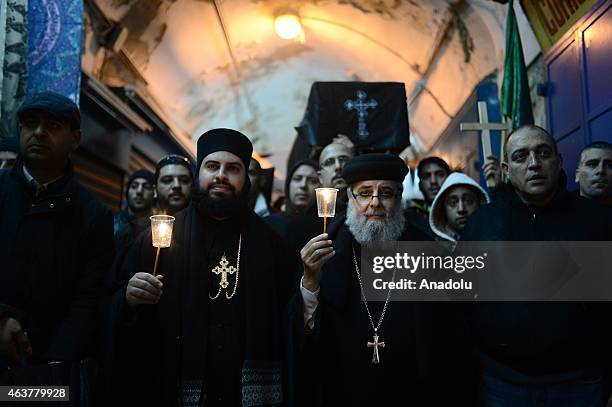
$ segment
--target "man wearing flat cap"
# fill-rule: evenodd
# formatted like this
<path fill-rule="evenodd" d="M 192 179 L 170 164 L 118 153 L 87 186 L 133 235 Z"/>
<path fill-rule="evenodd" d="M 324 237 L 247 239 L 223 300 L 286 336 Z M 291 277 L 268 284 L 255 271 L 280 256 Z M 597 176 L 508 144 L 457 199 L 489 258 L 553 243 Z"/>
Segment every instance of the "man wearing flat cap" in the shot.
<path fill-rule="evenodd" d="M 18 111 L 20 134 L 20 154 L 11 170 L 0 170 L 0 258 L 2 262 L 0 269 L 0 383 L 28 385 L 67 385 L 68 377 L 78 372 L 80 360 L 92 355 L 95 338 L 97 304 L 102 279 L 113 257 L 113 224 L 111 212 L 75 180 L 70 155 L 80 144 L 80 116 L 78 107 L 68 98 L 52 92 L 45 92 L 29 96 Z M 70 389 L 71 400 L 79 400 L 78 386 Z"/>
<path fill-rule="evenodd" d="M 113 305 L 118 313 L 118 352 L 124 356 L 126 383 L 135 399 L 133 405 L 164 406 L 200 406 L 279 405 L 283 402 L 281 383 L 281 338 L 280 319 L 286 286 L 281 282 L 289 269 L 281 256 L 284 251 L 279 237 L 248 206 L 249 179 L 247 172 L 252 152 L 252 145 L 248 138 L 237 130 L 215 129 L 202 134 L 197 143 L 196 187 L 190 206 L 176 215 L 171 247 L 161 251 L 156 277 L 151 274 L 155 255 L 150 233 L 143 234 L 134 244 L 135 267 L 128 285 L 116 294 Z"/>
<path fill-rule="evenodd" d="M 406 223 L 401 206 L 402 182 L 409 169 L 399 157 L 388 154 L 367 154 L 354 157 L 344 168 L 342 174 L 347 184 L 348 202 L 346 220 L 337 231 L 315 237 L 300 251 L 304 271 L 299 290 L 289 305 L 293 323 L 293 350 L 296 363 L 295 369 L 297 400 L 307 400 L 308 405 L 394 406 L 399 405 L 431 406 L 446 405 L 462 405 L 462 395 L 456 394 L 450 395 L 443 377 L 451 369 L 446 369 L 452 362 L 437 371 L 448 350 L 443 348 L 427 349 L 428 343 L 436 342 L 435 347 L 450 341 L 445 332 L 433 341 L 428 340 L 436 336 L 426 324 L 445 327 L 446 321 L 437 320 L 440 313 L 416 303 L 385 301 L 364 301 L 365 293 L 361 287 L 360 259 L 362 246 L 378 243 L 412 240 L 429 240 L 425 235 Z M 428 357 L 438 352 L 440 356 Z"/>

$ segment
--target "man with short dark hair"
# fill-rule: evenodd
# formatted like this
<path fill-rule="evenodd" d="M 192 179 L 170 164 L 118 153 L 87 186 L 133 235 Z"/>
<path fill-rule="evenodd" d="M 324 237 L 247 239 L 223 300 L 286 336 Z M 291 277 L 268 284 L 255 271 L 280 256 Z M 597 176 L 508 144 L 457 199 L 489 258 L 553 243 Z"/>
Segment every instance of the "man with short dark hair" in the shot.
<path fill-rule="evenodd" d="M 581 196 L 595 201 L 609 207 L 612 206 L 612 144 L 605 142 L 595 142 L 586 146 L 582 151 L 580 155 L 580 161 L 576 173 L 575 181 L 579 183 Z"/>
<path fill-rule="evenodd" d="M 126 271 L 130 282 L 114 294 L 113 301 L 117 325 L 118 353 L 125 355 L 118 370 L 125 377 L 116 381 L 129 389 L 131 400 L 123 398 L 127 390 L 115 393 L 125 405 L 171 406 L 228 405 L 281 405 L 283 398 L 281 384 L 281 335 L 280 322 L 286 287 L 282 281 L 289 276 L 282 240 L 248 207 L 249 178 L 247 172 L 252 152 L 252 144 L 243 133 L 229 129 L 214 129 L 202 134 L 197 143 L 197 178 L 191 206 L 177 214 L 172 233 L 172 245 L 160 253 L 157 275 L 153 275 L 155 253 L 149 233 L 143 233 L 134 244 L 134 268 Z"/>
<path fill-rule="evenodd" d="M 188 206 L 190 201 L 193 182 L 192 165 L 188 158 L 173 153 L 162 158 L 156 165 L 155 180 L 155 184 L 156 196 L 159 208 L 162 213 L 169 215 L 173 215 Z"/>
<path fill-rule="evenodd" d="M 483 369 L 483 399 L 486 406 L 534 405 L 530 400 L 536 400 L 543 405 L 576 407 L 604 405 L 603 390 L 603 379 L 609 340 L 606 335 L 610 317 L 603 304 L 595 303 L 481 302 L 476 305 L 473 325 Z M 566 179 L 562 169 L 562 159 L 553 138 L 545 129 L 528 124 L 519 128 L 510 134 L 505 145 L 506 162 L 501 165 L 510 182 L 500 185 L 496 201 L 482 207 L 473 214 L 461 235 L 461 240 L 470 241 L 588 241 L 611 240 L 610 219 L 606 208 L 571 194 L 566 189 Z"/>
<path fill-rule="evenodd" d="M 113 257 L 112 212 L 75 180 L 70 154 L 78 148 L 81 135 L 79 108 L 69 99 L 53 92 L 44 92 L 30 96 L 18 110 L 20 129 L 20 154 L 12 170 L 0 170 L 0 256 L 2 263 L 0 270 L 0 383 L 16 385 L 70 385 L 70 400 L 78 400 L 89 395 L 79 394 L 80 386 L 71 380 L 77 377 L 81 360 L 93 354 L 97 328 L 96 313 L 102 279 Z"/>
<path fill-rule="evenodd" d="M 424 158 L 420 161 L 417 167 L 417 175 L 419 178 L 419 188 L 423 195 L 424 199 L 423 204 L 414 200 L 406 210 L 407 221 L 433 240 L 436 236 L 429 225 L 429 212 L 432 204 L 444 181 L 449 175 L 451 171 L 449 165 L 441 158 L 434 156 Z"/>
<path fill-rule="evenodd" d="M 419 188 L 423 194 L 427 210 L 431 205 L 435 197 L 439 191 L 443 182 L 450 174 L 450 168 L 444 160 L 435 156 L 429 156 L 420 161 L 417 167 L 417 174 L 419 178 Z"/>

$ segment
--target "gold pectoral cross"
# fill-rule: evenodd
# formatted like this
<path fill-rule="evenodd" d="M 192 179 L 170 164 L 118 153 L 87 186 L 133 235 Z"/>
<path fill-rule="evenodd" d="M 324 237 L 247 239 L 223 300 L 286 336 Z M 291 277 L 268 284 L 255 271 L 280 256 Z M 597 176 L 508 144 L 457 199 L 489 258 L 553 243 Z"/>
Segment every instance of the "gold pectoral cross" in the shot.
<path fill-rule="evenodd" d="M 221 280 L 219 284 L 219 288 L 217 293 L 214 297 L 209 294 L 209 299 L 214 300 L 218 298 L 222 290 L 226 290 L 225 295 L 226 299 L 232 299 L 236 292 L 238 286 L 240 266 L 241 245 L 242 239 L 242 235 L 239 236 L 236 266 L 228 266 L 229 262 L 224 253 L 218 265 L 211 270 L 213 274 L 221 275 Z M 228 293 L 227 289 L 229 285 L 228 278 L 228 274 L 235 274 L 235 280 L 234 287 L 231 294 Z"/>
<path fill-rule="evenodd" d="M 222 290 L 226 290 L 229 285 L 228 274 L 231 275 L 237 273 L 238 271 L 237 267 L 232 266 L 228 266 L 229 262 L 224 254 L 221 259 L 218 266 L 214 267 L 212 270 L 213 273 L 217 275 L 221 275 L 221 279 L 219 285 L 220 287 L 218 293 L 214 297 L 208 296 L 212 299 L 217 299 Z M 231 295 L 228 296 L 227 290 L 226 293 L 226 298 L 231 299 L 235 293 L 238 282 L 236 277 L 236 281 L 234 289 Z"/>
<path fill-rule="evenodd" d="M 227 277 L 228 274 L 233 274 L 236 272 L 236 268 L 233 266 L 228 267 L 229 261 L 227 260 L 225 255 L 223 255 L 220 261 L 220 265 L 212 269 L 213 273 L 218 275 L 221 274 L 221 278 L 220 285 L 223 289 L 227 288 L 229 284 Z"/>
<path fill-rule="evenodd" d="M 367 346 L 368 348 L 372 347 L 373 349 L 373 354 L 372 363 L 375 364 L 379 364 L 380 362 L 379 351 L 379 347 L 385 348 L 385 343 L 383 342 L 379 342 L 379 336 L 375 333 L 373 336 L 373 342 L 367 342 Z"/>

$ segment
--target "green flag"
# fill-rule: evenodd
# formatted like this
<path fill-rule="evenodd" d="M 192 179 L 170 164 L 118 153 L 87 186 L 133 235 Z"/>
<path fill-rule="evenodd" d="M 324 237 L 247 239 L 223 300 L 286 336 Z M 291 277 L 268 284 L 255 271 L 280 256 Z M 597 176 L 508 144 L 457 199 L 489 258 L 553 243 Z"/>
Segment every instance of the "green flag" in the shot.
<path fill-rule="evenodd" d="M 511 131 L 523 125 L 534 123 L 527 72 L 525 64 L 520 36 L 515 14 L 512 5 L 514 1 L 510 1 L 507 20 L 506 35 L 506 51 L 504 65 L 504 75 L 502 87 L 502 115 L 511 122 Z"/>

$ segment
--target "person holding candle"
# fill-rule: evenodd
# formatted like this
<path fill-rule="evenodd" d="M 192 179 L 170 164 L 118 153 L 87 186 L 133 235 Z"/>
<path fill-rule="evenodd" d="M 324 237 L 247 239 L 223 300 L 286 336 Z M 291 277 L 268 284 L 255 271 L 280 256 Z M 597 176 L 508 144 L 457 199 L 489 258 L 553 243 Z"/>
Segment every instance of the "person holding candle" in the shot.
<path fill-rule="evenodd" d="M 135 239 L 149 224 L 149 217 L 152 213 L 154 202 L 154 189 L 155 181 L 154 174 L 144 169 L 140 169 L 135 171 L 128 179 L 125 193 L 127 204 L 126 208 L 114 216 L 115 255 L 112 268 L 105 282 L 107 284 L 113 284 L 113 281 L 116 277 L 116 270 L 120 270 Z"/>
<path fill-rule="evenodd" d="M 346 192 L 347 185 L 342 175 L 342 170 L 355 154 L 355 150 L 351 141 L 345 136 L 339 135 L 328 145 L 324 147 L 319 156 L 319 167 L 318 174 L 321 188 L 334 188 L 338 189 L 337 199 L 335 208 L 339 218 L 343 219 L 345 209 L 346 211 L 347 197 Z M 303 216 L 293 219 L 287 224 L 286 231 L 287 243 L 291 250 L 297 255 L 302 247 L 313 237 L 318 235 L 323 229 L 326 218 L 318 217 L 316 205 L 312 205 L 306 211 Z M 325 227 L 331 227 L 331 224 Z"/>
<path fill-rule="evenodd" d="M 28 97 L 18 111 L 20 134 L 20 153 L 12 169 L 0 169 L 0 257 L 2 264 L 0 268 L 0 385 L 70 385 L 71 401 L 87 396 L 80 393 L 81 387 L 70 381 L 70 375 L 79 371 L 80 361 L 93 355 L 97 326 L 96 311 L 100 294 L 99 287 L 113 257 L 113 221 L 111 211 L 76 181 L 70 155 L 78 148 L 81 136 L 79 108 L 71 99 L 53 92 L 43 92 Z"/>
<path fill-rule="evenodd" d="M 337 197 L 339 201 L 336 206 L 338 211 L 341 212 L 345 210 L 347 202 L 345 191 L 347 187 L 347 183 L 343 177 L 342 172 L 343 168 L 355 154 L 354 147 L 349 139 L 345 136 L 339 136 L 322 150 L 319 157 L 319 177 L 322 187 L 327 188 L 337 188 L 340 192 Z"/>
<path fill-rule="evenodd" d="M 388 154 L 365 154 L 354 157 L 341 172 L 348 186 L 346 192 L 348 199 L 346 219 L 336 232 L 313 237 L 301 250 L 303 277 L 289 307 L 293 334 L 288 346 L 296 360 L 293 374 L 297 378 L 296 400 L 302 400 L 304 405 L 397 406 L 455 406 L 470 405 L 464 392 L 470 388 L 465 381 L 469 367 L 467 340 L 460 335 L 462 321 L 457 310 L 401 301 L 391 302 L 391 292 L 384 302 L 367 301 L 361 284 L 360 259 L 362 246 L 377 243 L 413 240 L 430 240 L 427 236 L 406 222 L 401 206 L 402 182 L 409 169 L 399 157 Z"/>
<path fill-rule="evenodd" d="M 204 399 L 207 405 L 244 405 L 257 400 L 264 405 L 279 405 L 282 401 L 281 370 L 281 311 L 286 298 L 287 286 L 283 281 L 288 276 L 282 241 L 268 225 L 247 206 L 250 183 L 247 173 L 253 147 L 248 138 L 237 130 L 215 129 L 202 134 L 197 143 L 196 189 L 193 193 L 191 206 L 175 215 L 170 247 L 161 251 L 157 267 L 157 276 L 153 276 L 155 253 L 150 234 L 143 234 L 135 244 L 133 274 L 126 287 L 116 293 L 113 305 L 117 312 L 118 352 L 126 356 L 121 370 L 136 404 L 153 406 L 198 405 Z"/>
<path fill-rule="evenodd" d="M 263 218 L 270 225 L 284 238 L 288 237 L 287 228 L 289 224 L 298 220 L 305 216 L 308 210 L 312 208 L 315 203 L 315 189 L 321 185 L 317 174 L 318 164 L 312 160 L 307 159 L 299 161 L 290 168 L 287 174 L 284 188 L 286 200 L 285 207 L 282 212 L 273 214 Z"/>

